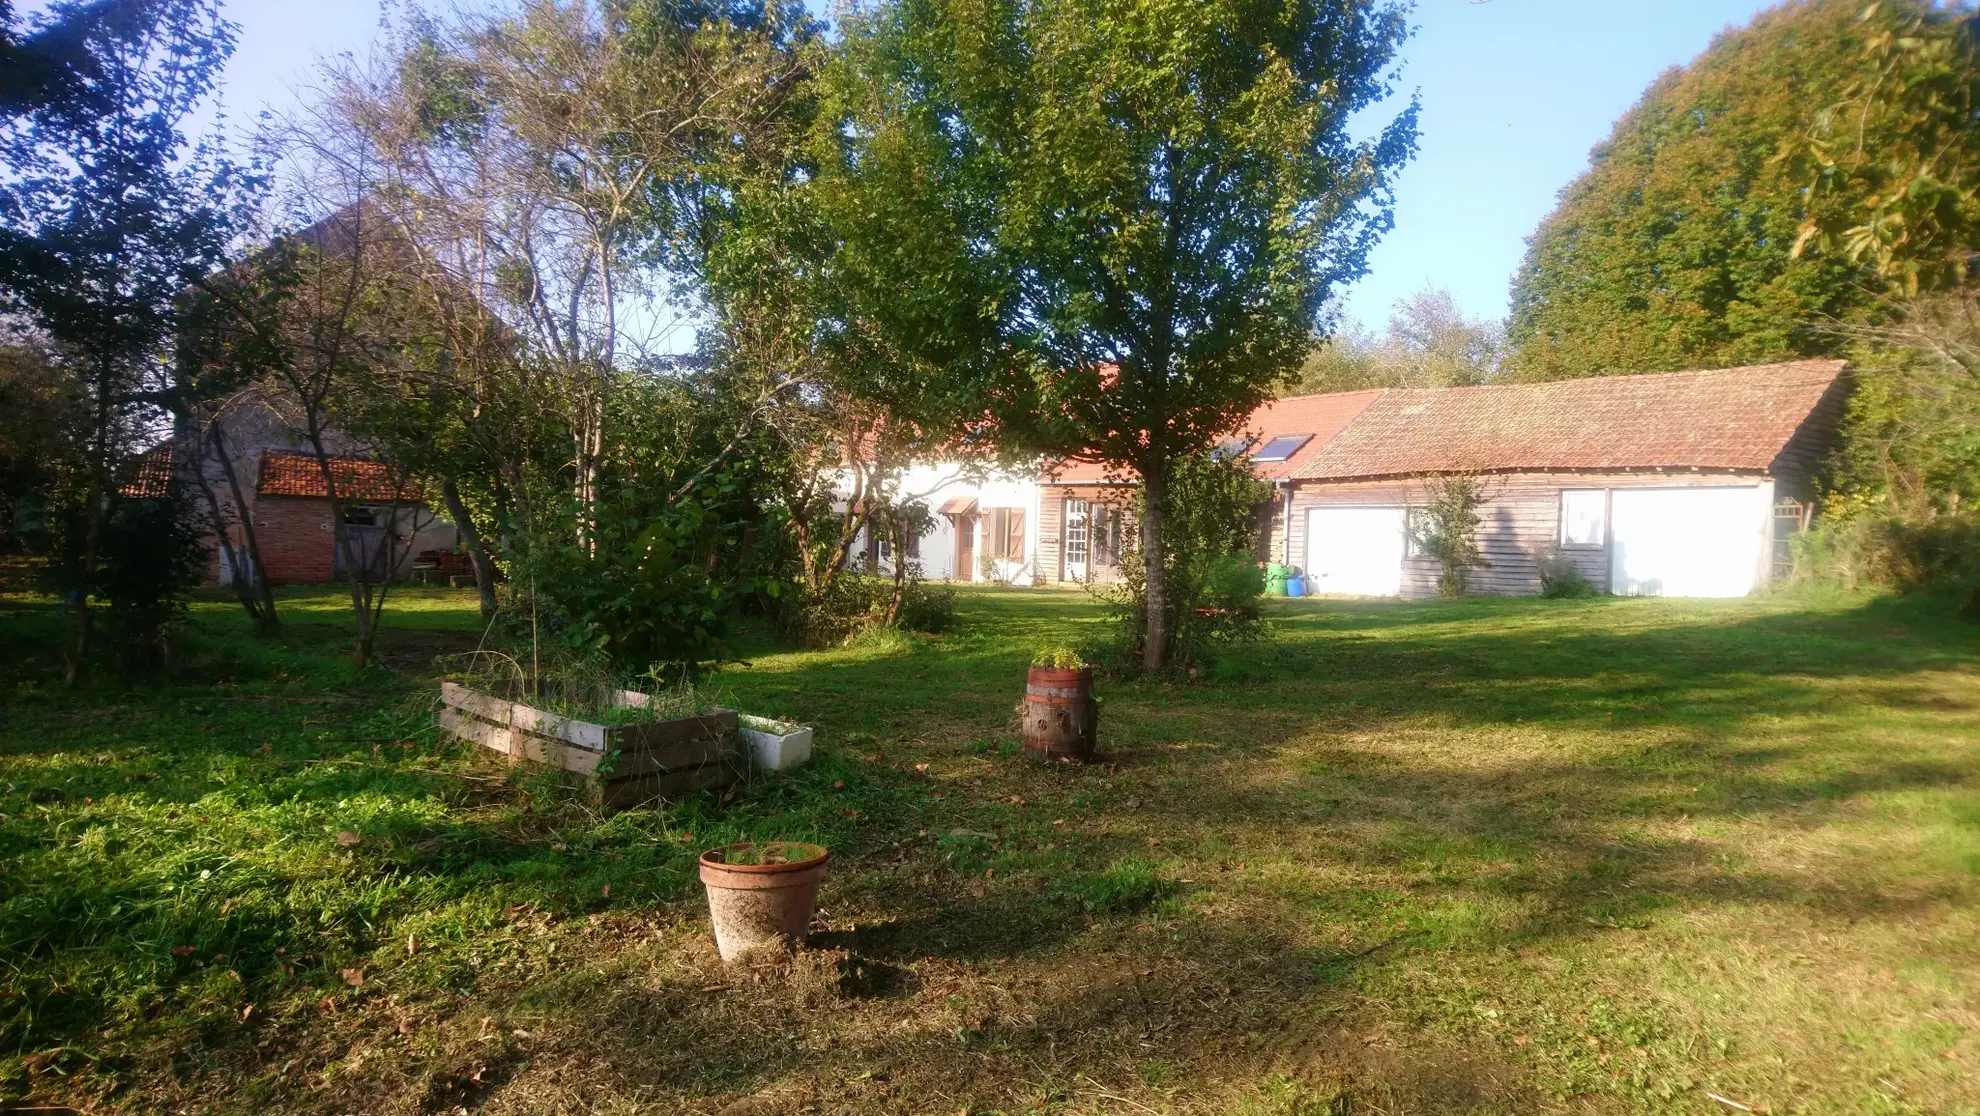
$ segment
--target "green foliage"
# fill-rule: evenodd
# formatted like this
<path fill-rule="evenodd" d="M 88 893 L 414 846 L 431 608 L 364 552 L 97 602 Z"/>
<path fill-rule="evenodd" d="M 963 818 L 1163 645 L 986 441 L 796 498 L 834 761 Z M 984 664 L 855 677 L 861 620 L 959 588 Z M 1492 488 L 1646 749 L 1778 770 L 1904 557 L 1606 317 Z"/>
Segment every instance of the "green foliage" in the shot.
<path fill-rule="evenodd" d="M 102 523 L 102 570 L 94 580 L 98 591 L 110 602 L 109 625 L 114 645 L 131 667 L 148 667 L 169 656 L 171 639 L 186 619 L 188 598 L 207 574 L 209 556 L 202 538 L 202 520 L 186 492 L 174 481 L 160 495 L 148 498 L 119 497 Z"/>
<path fill-rule="evenodd" d="M 1973 262 L 1980 249 L 1980 37 L 1980 19 L 1967 4 L 1929 6 L 1920 2 L 1869 5 L 1860 20 L 1867 41 L 1836 101 L 1820 107 L 1799 142 L 1785 141 L 1782 150 L 1805 175 L 1813 205 L 1792 249 L 1796 257 L 1811 249 L 1844 255 L 1853 262 L 1869 265 L 1890 291 L 1909 298 L 1933 289 L 1957 288 L 1973 277 Z M 1851 210 L 1823 204 L 1832 197 L 1852 202 Z"/>
<path fill-rule="evenodd" d="M 745 609 L 780 596 L 784 586 L 783 562 L 760 473 L 748 455 L 718 455 L 722 401 L 701 396 L 694 383 L 637 376 L 617 377 L 607 415 L 614 439 L 603 456 L 594 508 L 586 509 L 571 491 L 563 471 L 546 471 L 533 481 L 525 514 L 517 514 L 507 553 L 509 584 L 520 597 L 507 616 L 518 640 L 551 640 L 571 649 L 596 648 L 620 670 L 642 672 L 657 667 L 694 674 L 725 657 L 732 628 Z"/>
<path fill-rule="evenodd" d="M 1980 517 L 1970 513 L 1911 518 L 1865 514 L 1829 519 L 1793 539 L 1795 581 L 1833 583 L 1848 588 L 1871 585 L 1889 587 L 1902 593 L 1944 595 L 1955 598 L 1963 613 L 1980 620 Z"/>
<path fill-rule="evenodd" d="M 1260 639 L 1268 630 L 1258 608 L 1264 592 L 1265 571 L 1256 557 L 1259 506 L 1271 498 L 1270 486 L 1254 477 L 1246 459 L 1204 453 L 1172 463 L 1166 510 L 1167 536 L 1164 557 L 1170 646 L 1164 660 L 1175 671 L 1192 671 L 1213 661 L 1217 646 Z M 1148 603 L 1142 554 L 1134 531 L 1125 531 L 1120 554 L 1120 581 L 1091 590 L 1113 608 L 1120 631 L 1109 655 L 1111 667 L 1122 668 L 1143 656 Z M 1146 491 L 1137 492 L 1136 517 L 1146 514 Z"/>
<path fill-rule="evenodd" d="M 1078 651 L 1067 648 L 1040 649 L 1032 655 L 1030 666 L 1062 670 L 1078 670 L 1090 665 Z"/>
<path fill-rule="evenodd" d="M 1902 165 L 1910 152 L 1949 140 L 1947 171 L 1969 174 L 1973 121 L 1949 101 L 1923 123 L 1909 104 L 1956 90 L 1962 99 L 1980 75 L 1973 61 L 1970 16 L 1914 1 L 1813 0 L 1778 6 L 1720 37 L 1694 63 L 1660 77 L 1592 154 L 1591 164 L 1537 230 L 1515 280 L 1509 329 L 1518 376 L 1534 379 L 1729 365 L 1834 352 L 1842 345 L 1819 324 L 1870 314 L 1880 287 L 1870 258 L 1803 237 L 1803 229 L 1859 226 L 1867 213 L 1889 202 L 1888 186 L 1915 171 Z M 1928 87 L 1883 80 L 1879 52 L 1894 33 L 1926 41 L 1939 73 Z M 1828 122 L 1823 141 L 1834 169 L 1821 169 L 1813 194 L 1808 161 L 1798 156 L 1817 117 Z M 1969 245 L 1977 226 L 1970 198 L 1944 218 Z"/>
<path fill-rule="evenodd" d="M 1263 402 L 1304 356 L 1325 297 L 1364 272 L 1368 252 L 1388 224 L 1394 175 L 1415 149 L 1414 105 L 1361 141 L 1349 123 L 1390 94 L 1387 74 L 1408 27 L 1404 6 L 1360 0 L 1287 5 L 1249 0 L 1167 0 L 1098 4 L 1082 0 L 899 0 L 852 14 L 823 84 L 817 198 L 839 239 L 840 278 L 855 309 L 840 332 L 877 347 L 915 373 L 900 392 L 958 429 L 993 420 L 1007 449 L 1092 456 L 1138 474 L 1158 491 L 1158 525 L 1168 462 L 1207 450 Z M 1150 668 L 1159 667 L 1170 639 L 1159 631 L 1144 642 Z M 1149 592 L 1163 600 L 1163 560 Z"/>
<path fill-rule="evenodd" d="M 885 628 L 896 590 L 893 578 L 846 572 L 833 579 L 822 592 L 810 595 L 799 604 L 793 625 L 814 646 L 840 645 L 864 632 Z M 900 614 L 893 627 L 906 631 L 941 633 L 953 629 L 956 615 L 956 590 L 952 586 L 924 581 L 917 575 L 907 577 L 900 588 L 903 596 Z"/>
<path fill-rule="evenodd" d="M 1409 527 L 1418 551 L 1439 563 L 1438 587 L 1441 595 L 1448 598 L 1462 597 L 1469 587 L 1470 570 L 1486 565 L 1475 533 L 1482 520 L 1479 510 L 1485 495 L 1484 482 L 1477 476 L 1451 475 L 1431 479 L 1424 484 L 1425 502 L 1412 510 Z"/>
<path fill-rule="evenodd" d="M 1134 913 L 1174 894 L 1179 889 L 1173 880 L 1165 878 L 1157 864 L 1144 858 L 1126 857 L 1114 861 L 1101 871 L 1077 876 L 1061 883 L 1054 891 L 1059 897 L 1072 900 L 1087 912 L 1095 914 L 1119 914 Z"/>
<path fill-rule="evenodd" d="M 1424 388 L 1474 385 L 1497 379 L 1506 354 L 1504 330 L 1500 321 L 1467 319 L 1448 289 L 1427 285 L 1393 305 L 1385 334 L 1378 338 L 1357 321 L 1345 320 L 1332 325 L 1326 338 L 1316 345 L 1300 368 L 1290 389 L 1297 393 L 1320 393 L 1380 387 Z"/>
<path fill-rule="evenodd" d="M 1853 388 L 1842 425 L 1843 439 L 1829 465 L 1827 506 L 1831 513 L 1918 517 L 1975 506 L 1980 499 L 1980 306 L 1972 289 L 1893 301 L 1888 322 L 1851 330 Z"/>
<path fill-rule="evenodd" d="M 1600 594 L 1579 568 L 1569 560 L 1557 545 L 1549 548 L 1538 564 L 1542 597 L 1552 599 L 1592 598 Z"/>

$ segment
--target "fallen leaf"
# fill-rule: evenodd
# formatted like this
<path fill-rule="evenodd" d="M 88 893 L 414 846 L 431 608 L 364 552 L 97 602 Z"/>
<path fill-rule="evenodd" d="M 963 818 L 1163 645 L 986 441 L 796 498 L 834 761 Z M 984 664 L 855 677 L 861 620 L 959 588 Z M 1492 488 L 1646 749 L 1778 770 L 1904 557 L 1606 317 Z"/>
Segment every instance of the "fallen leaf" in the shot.
<path fill-rule="evenodd" d="M 563 842 L 554 842 L 551 847 L 553 851 L 560 852 L 568 851 L 568 845 Z"/>
<path fill-rule="evenodd" d="M 845 785 L 843 780 L 835 780 L 832 785 L 832 789 L 843 789 Z"/>
<path fill-rule="evenodd" d="M 602 898 L 610 898 L 611 892 L 611 884 L 605 884 L 602 889 Z"/>
<path fill-rule="evenodd" d="M 925 762 L 914 764 L 914 769 L 915 771 L 924 773 L 929 770 L 930 764 Z"/>
<path fill-rule="evenodd" d="M 249 1018 L 255 1009 L 255 1005 L 251 1003 L 244 1006 L 241 1015 L 241 1020 L 244 1022 Z"/>
<path fill-rule="evenodd" d="M 358 968 L 347 968 L 340 971 L 343 981 L 351 987 L 360 987 L 364 982 L 365 976 L 362 970 Z"/>
<path fill-rule="evenodd" d="M 705 993 L 713 993 L 728 990 L 730 985 L 723 983 L 716 983 L 704 986 L 701 991 Z"/>
<path fill-rule="evenodd" d="M 409 935 L 406 944 L 406 951 L 409 956 L 416 954 L 419 947 L 418 939 L 413 935 Z"/>
<path fill-rule="evenodd" d="M 358 845 L 363 838 L 351 831 L 341 831 L 336 834 L 335 839 L 339 845 L 349 848 Z"/>
<path fill-rule="evenodd" d="M 183 958 L 194 954 L 198 952 L 197 947 L 190 945 L 181 945 L 172 950 L 173 956 Z"/>

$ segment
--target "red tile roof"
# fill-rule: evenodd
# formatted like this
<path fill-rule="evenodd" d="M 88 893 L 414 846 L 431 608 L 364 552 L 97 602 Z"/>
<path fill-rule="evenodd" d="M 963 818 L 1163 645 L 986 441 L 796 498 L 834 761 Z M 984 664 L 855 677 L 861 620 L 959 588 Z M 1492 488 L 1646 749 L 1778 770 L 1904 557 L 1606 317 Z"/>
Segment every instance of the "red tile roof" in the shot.
<path fill-rule="evenodd" d="M 1765 472 L 1834 385 L 1845 364 L 1840 360 L 1811 360 L 1722 370 L 1602 377 L 1540 383 L 1383 392 L 1329 442 L 1309 452 L 1293 475 L 1304 480 L 1407 476 L 1459 472 L 1559 471 L 1688 468 Z"/>
<path fill-rule="evenodd" d="M 1245 433 L 1258 435 L 1248 450 L 1254 453 L 1272 439 L 1283 435 L 1306 434 L 1313 437 L 1286 460 L 1277 462 L 1254 462 L 1254 473 L 1268 480 L 1289 477 L 1347 427 L 1383 393 L 1378 389 L 1329 394 L 1287 397 L 1268 402 L 1254 412 L 1244 427 Z"/>
<path fill-rule="evenodd" d="M 160 498 L 167 494 L 169 483 L 175 472 L 173 457 L 173 443 L 168 440 L 141 455 L 132 466 L 124 484 L 119 489 L 120 495 L 130 498 Z"/>
<path fill-rule="evenodd" d="M 391 502 L 414 503 L 423 502 L 423 493 L 411 484 L 395 489 L 389 469 L 382 463 L 355 457 L 331 457 L 330 466 L 341 498 L 352 501 L 386 503 Z M 262 455 L 256 492 L 260 495 L 269 495 L 323 498 L 327 496 L 320 467 L 314 455 L 270 450 Z"/>
<path fill-rule="evenodd" d="M 1291 476 L 1299 467 L 1383 393 L 1378 389 L 1347 392 L 1287 397 L 1266 402 L 1251 414 L 1241 429 L 1241 435 L 1250 438 L 1245 452 L 1254 453 L 1276 437 L 1287 435 L 1311 435 L 1310 439 L 1284 461 L 1253 462 L 1253 472 L 1261 478 L 1276 479 Z M 1040 479 L 1053 483 L 1097 484 L 1110 482 L 1108 466 L 1088 462 L 1066 461 L 1047 466 Z M 1135 478 L 1117 472 L 1111 480 L 1118 483 L 1135 483 Z"/>

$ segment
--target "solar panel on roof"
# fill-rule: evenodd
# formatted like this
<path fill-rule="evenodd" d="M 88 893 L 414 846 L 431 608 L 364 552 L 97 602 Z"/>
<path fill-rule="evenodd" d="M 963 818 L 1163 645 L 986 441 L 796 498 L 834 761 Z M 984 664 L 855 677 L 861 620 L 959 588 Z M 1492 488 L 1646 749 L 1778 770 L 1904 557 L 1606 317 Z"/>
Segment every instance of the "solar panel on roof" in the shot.
<path fill-rule="evenodd" d="M 1223 460 L 1240 456 L 1250 444 L 1250 438 L 1236 437 L 1221 442 L 1212 452 L 1213 459 Z"/>
<path fill-rule="evenodd" d="M 1313 438 L 1313 434 L 1287 434 L 1273 437 L 1252 456 L 1255 462 L 1278 462 L 1287 460 Z"/>

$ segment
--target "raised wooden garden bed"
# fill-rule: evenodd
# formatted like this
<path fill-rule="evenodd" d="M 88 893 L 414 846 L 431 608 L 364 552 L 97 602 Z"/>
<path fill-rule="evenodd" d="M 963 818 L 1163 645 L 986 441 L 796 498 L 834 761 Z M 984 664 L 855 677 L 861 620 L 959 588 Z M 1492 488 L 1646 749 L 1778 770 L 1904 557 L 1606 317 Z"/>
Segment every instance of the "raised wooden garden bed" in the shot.
<path fill-rule="evenodd" d="M 596 786 L 602 805 L 615 810 L 735 782 L 747 771 L 748 761 L 740 746 L 738 713 L 722 708 L 689 717 L 609 725 L 566 718 L 452 683 L 443 683 L 439 724 L 456 735 L 516 759 L 544 763 L 586 777 Z M 633 691 L 618 691 L 612 701 L 623 708 L 645 708 L 651 699 Z"/>

